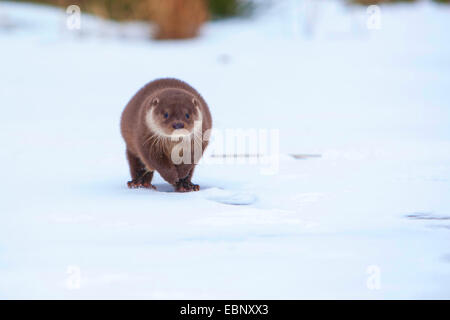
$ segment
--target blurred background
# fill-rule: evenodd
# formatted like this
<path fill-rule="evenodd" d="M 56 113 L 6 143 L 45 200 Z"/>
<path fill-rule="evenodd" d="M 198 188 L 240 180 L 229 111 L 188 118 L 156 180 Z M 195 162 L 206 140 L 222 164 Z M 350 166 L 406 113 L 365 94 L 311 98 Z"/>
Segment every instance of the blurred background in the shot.
<path fill-rule="evenodd" d="M 151 21 L 157 25 L 157 31 L 153 36 L 158 39 L 179 39 L 196 37 L 202 24 L 211 19 L 218 19 L 249 14 L 253 5 L 252 1 L 246 0 L 193 0 L 189 1 L 175 0 L 168 0 L 166 1 L 156 0 L 51 0 L 38 1 L 19 1 L 22 2 L 32 2 L 64 7 L 75 5 L 79 6 L 83 12 L 90 13 L 106 19 L 110 19 L 120 21 Z"/>
<path fill-rule="evenodd" d="M 32 2 L 64 7 L 75 5 L 79 6 L 83 12 L 87 12 L 106 19 L 121 21 L 150 21 L 158 27 L 153 36 L 157 39 L 179 39 L 196 37 L 203 23 L 212 19 L 220 19 L 239 16 L 248 16 L 258 7 L 276 2 L 272 0 L 192 0 L 188 1 L 178 0 L 78 0 L 15 0 L 19 2 Z M 340 0 L 346 5 L 362 5 L 366 6 L 390 3 L 413 3 L 421 0 Z M 291 0 L 293 5 L 313 5 L 321 0 Z M 439 3 L 450 3 L 450 0 L 430 0 Z M 307 19 L 314 19 L 314 16 Z"/>

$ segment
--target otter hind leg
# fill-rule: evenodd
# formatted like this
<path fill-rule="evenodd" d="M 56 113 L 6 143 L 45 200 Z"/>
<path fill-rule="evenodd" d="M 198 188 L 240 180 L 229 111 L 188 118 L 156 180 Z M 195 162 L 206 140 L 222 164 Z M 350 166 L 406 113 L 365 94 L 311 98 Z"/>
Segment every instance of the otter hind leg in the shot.
<path fill-rule="evenodd" d="M 135 156 L 127 149 L 127 158 L 129 163 L 131 176 L 132 180 L 127 182 L 128 188 L 149 188 L 156 189 L 151 183 L 153 176 L 153 171 L 148 171 L 145 166 L 139 158 Z"/>

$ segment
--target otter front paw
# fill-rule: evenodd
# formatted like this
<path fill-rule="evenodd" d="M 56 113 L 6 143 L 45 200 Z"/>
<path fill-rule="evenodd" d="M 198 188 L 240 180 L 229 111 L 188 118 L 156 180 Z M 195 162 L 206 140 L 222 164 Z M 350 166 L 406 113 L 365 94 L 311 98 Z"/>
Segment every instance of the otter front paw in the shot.
<path fill-rule="evenodd" d="M 141 181 L 143 180 L 139 178 L 127 182 L 127 186 L 132 189 L 137 188 L 143 188 L 152 189 L 156 190 L 156 187 L 150 183 L 145 181 Z"/>
<path fill-rule="evenodd" d="M 181 179 L 176 183 L 175 187 L 175 191 L 178 192 L 185 192 L 198 191 L 200 190 L 200 186 L 196 184 L 194 184 L 186 179 Z"/>

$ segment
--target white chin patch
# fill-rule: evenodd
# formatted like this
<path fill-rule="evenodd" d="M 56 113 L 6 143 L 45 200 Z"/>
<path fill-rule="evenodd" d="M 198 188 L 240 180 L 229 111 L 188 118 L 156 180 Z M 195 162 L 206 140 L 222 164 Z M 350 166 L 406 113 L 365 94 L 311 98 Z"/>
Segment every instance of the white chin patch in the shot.
<path fill-rule="evenodd" d="M 176 138 L 182 138 L 190 135 L 191 133 L 191 132 L 185 129 L 176 129 L 172 132 L 171 137 Z"/>
<path fill-rule="evenodd" d="M 192 134 L 198 131 L 201 133 L 202 131 L 202 114 L 197 106 L 197 111 L 199 115 L 198 119 L 194 123 L 194 128 L 191 132 L 186 129 L 175 129 L 171 134 L 167 134 L 157 121 L 154 118 L 153 111 L 154 109 L 152 108 L 147 112 L 145 120 L 147 125 L 149 129 L 157 135 L 162 137 L 178 139 L 176 138 L 182 138 Z"/>

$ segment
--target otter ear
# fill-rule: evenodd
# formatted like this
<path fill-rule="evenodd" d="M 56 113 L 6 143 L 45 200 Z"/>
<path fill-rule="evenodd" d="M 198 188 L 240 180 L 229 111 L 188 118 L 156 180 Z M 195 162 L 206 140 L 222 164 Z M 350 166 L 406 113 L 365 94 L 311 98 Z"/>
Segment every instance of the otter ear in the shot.
<path fill-rule="evenodd" d="M 157 106 L 159 103 L 159 99 L 160 98 L 157 97 L 153 98 L 151 102 L 151 106 Z"/>
<path fill-rule="evenodd" d="M 198 101 L 195 97 L 194 99 L 193 97 L 192 102 L 194 105 L 194 106 L 198 107 L 199 105 Z"/>

